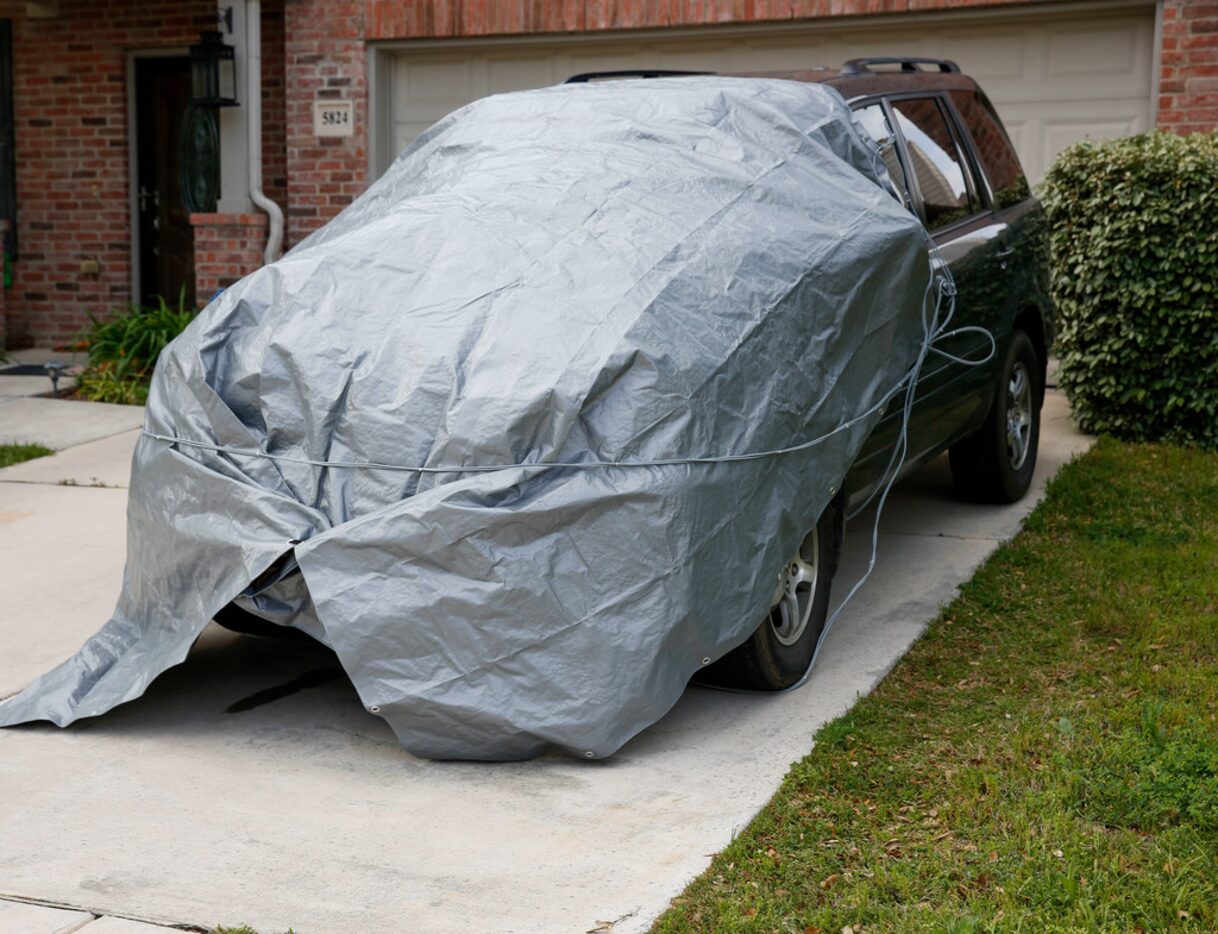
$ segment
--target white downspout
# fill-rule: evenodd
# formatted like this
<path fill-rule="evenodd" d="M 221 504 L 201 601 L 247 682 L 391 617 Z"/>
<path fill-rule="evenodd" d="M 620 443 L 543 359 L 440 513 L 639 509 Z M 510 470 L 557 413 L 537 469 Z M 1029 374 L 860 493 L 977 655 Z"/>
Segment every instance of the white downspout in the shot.
<path fill-rule="evenodd" d="M 265 195 L 262 188 L 262 157 L 261 72 L 260 0 L 246 0 L 246 69 L 248 176 L 250 197 L 255 206 L 265 212 L 269 219 L 268 236 L 264 251 L 264 264 L 274 262 L 279 256 L 282 247 L 284 219 L 282 210 L 278 204 Z"/>

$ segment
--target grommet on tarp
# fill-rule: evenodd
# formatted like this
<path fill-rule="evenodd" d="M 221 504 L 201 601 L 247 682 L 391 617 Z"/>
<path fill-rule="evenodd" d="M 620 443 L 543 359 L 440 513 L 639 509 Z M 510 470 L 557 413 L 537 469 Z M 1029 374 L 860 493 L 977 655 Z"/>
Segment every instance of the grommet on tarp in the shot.
<path fill-rule="evenodd" d="M 367 708 L 370 713 L 375 714 L 380 714 L 380 707 L 374 705 Z"/>

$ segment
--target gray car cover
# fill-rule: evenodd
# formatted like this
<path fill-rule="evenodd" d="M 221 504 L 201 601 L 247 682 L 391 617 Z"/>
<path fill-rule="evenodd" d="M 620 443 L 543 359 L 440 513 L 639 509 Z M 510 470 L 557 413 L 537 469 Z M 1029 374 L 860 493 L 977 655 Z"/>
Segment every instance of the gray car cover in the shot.
<path fill-rule="evenodd" d="M 126 574 L 114 616 L 76 655 L 0 705 L 0 724 L 46 719 L 62 726 L 138 697 L 158 674 L 181 661 L 212 616 L 231 601 L 272 621 L 301 628 L 333 648 L 370 713 L 384 718 L 411 754 L 440 758 L 517 759 L 555 747 L 589 759 L 609 755 L 671 708 L 694 672 L 744 641 L 765 617 L 778 571 L 826 506 L 889 397 L 919 355 L 930 270 L 924 230 L 891 194 L 882 164 L 835 90 L 793 81 L 696 77 L 562 86 L 485 98 L 449 116 L 422 135 L 364 195 L 280 260 L 248 276 L 217 297 L 160 356 L 131 473 Z"/>

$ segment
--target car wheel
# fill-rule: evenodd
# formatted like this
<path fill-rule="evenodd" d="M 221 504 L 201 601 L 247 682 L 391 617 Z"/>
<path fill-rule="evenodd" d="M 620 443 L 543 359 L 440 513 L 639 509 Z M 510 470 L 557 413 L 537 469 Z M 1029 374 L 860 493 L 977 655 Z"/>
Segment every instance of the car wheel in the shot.
<path fill-rule="evenodd" d="M 255 615 L 243 609 L 234 603 L 230 603 L 217 612 L 213 617 L 214 621 L 222 627 L 234 632 L 268 638 L 295 640 L 312 640 L 308 634 L 291 626 L 278 625 Z"/>
<path fill-rule="evenodd" d="M 831 581 L 836 568 L 842 533 L 843 515 L 840 499 L 835 499 L 826 509 L 815 527 L 805 538 L 799 549 L 778 572 L 769 612 L 748 640 L 699 673 L 697 681 L 715 686 L 764 691 L 784 690 L 798 683 L 804 676 L 811 662 L 828 614 Z"/>
<path fill-rule="evenodd" d="M 1043 398 L 1042 369 L 1035 347 L 1025 331 L 1017 330 L 1012 334 L 1003 362 L 993 403 L 984 423 L 978 431 L 950 448 L 950 466 L 957 489 L 967 498 L 981 502 L 1008 503 L 1018 501 L 1029 489 L 1037 457 L 1040 422 L 1040 409 Z"/>

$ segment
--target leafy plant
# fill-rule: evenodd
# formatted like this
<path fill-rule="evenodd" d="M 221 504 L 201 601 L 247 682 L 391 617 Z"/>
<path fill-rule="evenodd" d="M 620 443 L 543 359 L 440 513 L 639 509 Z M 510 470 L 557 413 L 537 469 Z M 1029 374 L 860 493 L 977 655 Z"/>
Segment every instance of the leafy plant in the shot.
<path fill-rule="evenodd" d="M 104 320 L 90 315 L 91 324 L 82 337 L 87 347 L 88 361 L 78 380 L 78 388 L 81 395 L 91 400 L 127 404 L 143 404 L 146 400 L 152 374 L 157 358 L 166 345 L 182 332 L 194 317 L 195 309 L 185 307 L 184 294 L 180 294 L 177 307 L 169 306 L 162 297 L 152 306 L 131 305 L 124 311 Z"/>
<path fill-rule="evenodd" d="M 1059 313 L 1060 384 L 1069 397 L 1081 428 L 1130 440 L 1161 440 L 1218 448 L 1218 132 L 1181 137 L 1164 131 L 1101 143 L 1083 142 L 1063 151 L 1049 171 L 1042 195 L 1050 220 L 1054 261 L 1053 290 Z"/>
<path fill-rule="evenodd" d="M 150 385 L 150 378 L 124 373 L 121 368 L 109 362 L 104 362 L 95 366 L 88 365 L 78 378 L 77 383 L 78 394 L 88 400 L 118 404 L 135 405 L 145 405 Z"/>

